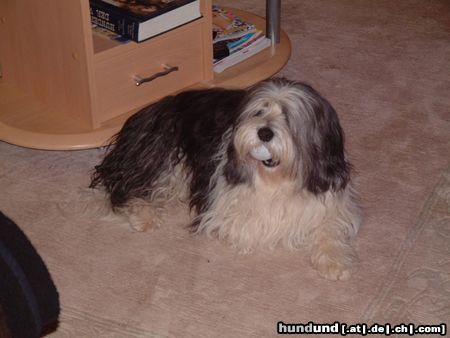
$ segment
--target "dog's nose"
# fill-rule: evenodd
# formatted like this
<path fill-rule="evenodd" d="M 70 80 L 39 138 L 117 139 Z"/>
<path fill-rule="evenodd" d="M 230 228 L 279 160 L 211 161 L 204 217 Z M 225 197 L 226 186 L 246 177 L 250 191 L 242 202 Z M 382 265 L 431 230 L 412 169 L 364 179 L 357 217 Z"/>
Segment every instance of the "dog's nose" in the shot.
<path fill-rule="evenodd" d="M 264 142 L 268 142 L 273 138 L 274 134 L 272 130 L 270 128 L 266 127 L 263 127 L 259 129 L 257 133 L 260 140 Z"/>

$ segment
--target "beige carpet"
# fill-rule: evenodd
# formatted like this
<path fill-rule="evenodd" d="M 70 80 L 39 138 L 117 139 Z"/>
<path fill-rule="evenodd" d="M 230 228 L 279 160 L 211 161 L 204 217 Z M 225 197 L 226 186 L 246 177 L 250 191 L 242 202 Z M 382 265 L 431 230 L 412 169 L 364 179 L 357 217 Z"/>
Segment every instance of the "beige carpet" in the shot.
<path fill-rule="evenodd" d="M 242 257 L 221 243 L 189 234 L 180 226 L 185 220 L 182 213 L 174 212 L 173 219 L 165 228 L 149 233 L 134 233 L 128 227 L 95 218 L 80 217 L 83 202 L 78 189 L 88 185 L 90 172 L 104 151 L 51 152 L 31 150 L 0 143 L 0 209 L 21 226 L 44 258 L 60 292 L 62 309 L 60 326 L 50 337 L 275 337 L 277 322 L 294 323 L 318 322 L 381 323 L 450 324 L 450 2 L 435 0 L 282 0 L 282 26 L 292 39 L 293 50 L 291 59 L 280 75 L 311 83 L 331 101 L 339 113 L 347 138 L 347 148 L 355 169 L 355 183 L 362 196 L 365 210 L 365 222 L 354 244 L 360 259 L 358 270 L 350 281 L 332 282 L 321 279 L 311 268 L 303 252 L 286 252 L 281 249 Z M 264 15 L 264 1 L 251 0 L 239 1 L 219 1 Z"/>

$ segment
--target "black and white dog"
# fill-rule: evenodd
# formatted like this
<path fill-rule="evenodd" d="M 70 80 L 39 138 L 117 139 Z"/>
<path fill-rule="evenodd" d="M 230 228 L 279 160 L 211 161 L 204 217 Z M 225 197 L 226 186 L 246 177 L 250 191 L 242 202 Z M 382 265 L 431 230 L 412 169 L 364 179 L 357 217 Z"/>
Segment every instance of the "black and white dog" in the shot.
<path fill-rule="evenodd" d="M 193 215 L 191 226 L 193 231 L 217 237 L 246 252 L 258 247 L 274 248 L 278 243 L 292 249 L 304 246 L 310 250 L 312 264 L 324 277 L 335 280 L 349 278 L 354 257 L 349 239 L 358 232 L 361 216 L 350 183 L 350 166 L 345 157 L 343 133 L 336 113 L 332 106 L 312 88 L 305 84 L 281 78 L 276 78 L 258 84 L 247 90 L 211 89 L 187 91 L 173 96 L 169 96 L 133 115 L 116 136 L 103 162 L 95 168 L 91 187 L 103 186 L 109 197 L 112 210 L 127 216 L 132 227 L 140 231 L 160 225 L 162 217 L 175 200 L 188 202 Z"/>

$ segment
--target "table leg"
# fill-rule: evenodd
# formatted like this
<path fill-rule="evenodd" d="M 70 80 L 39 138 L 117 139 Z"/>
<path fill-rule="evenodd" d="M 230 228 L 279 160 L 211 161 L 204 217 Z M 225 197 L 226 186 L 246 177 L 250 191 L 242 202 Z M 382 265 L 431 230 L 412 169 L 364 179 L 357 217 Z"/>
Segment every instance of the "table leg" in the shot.
<path fill-rule="evenodd" d="M 266 0 L 266 36 L 272 40 L 272 44 L 280 42 L 280 26 L 281 0 Z"/>

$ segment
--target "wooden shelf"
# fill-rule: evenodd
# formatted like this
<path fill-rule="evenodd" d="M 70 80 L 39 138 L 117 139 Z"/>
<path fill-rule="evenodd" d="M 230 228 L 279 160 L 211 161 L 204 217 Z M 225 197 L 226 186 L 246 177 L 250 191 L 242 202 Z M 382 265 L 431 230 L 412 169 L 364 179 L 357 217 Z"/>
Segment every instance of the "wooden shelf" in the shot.
<path fill-rule="evenodd" d="M 126 119 L 139 109 L 134 110 L 102 123 L 101 127 L 93 129 L 82 120 L 70 116 L 66 116 L 25 95 L 20 91 L 0 80 L 0 139 L 6 142 L 25 147 L 50 150 L 72 150 L 93 148 L 105 145 L 112 136 L 119 131 Z M 280 43 L 259 53 L 251 58 L 232 67 L 220 74 L 215 74 L 214 80 L 197 84 L 194 88 L 207 87 L 235 87 L 244 88 L 270 77 L 276 73 L 285 65 L 289 58 L 291 49 L 289 37 L 282 31 Z M 255 23 L 257 27 L 265 28 L 265 20 L 259 16 L 243 11 L 231 9 L 245 20 Z"/>

